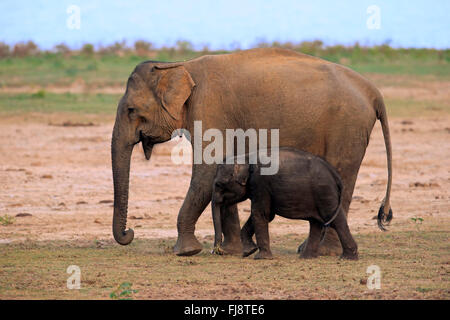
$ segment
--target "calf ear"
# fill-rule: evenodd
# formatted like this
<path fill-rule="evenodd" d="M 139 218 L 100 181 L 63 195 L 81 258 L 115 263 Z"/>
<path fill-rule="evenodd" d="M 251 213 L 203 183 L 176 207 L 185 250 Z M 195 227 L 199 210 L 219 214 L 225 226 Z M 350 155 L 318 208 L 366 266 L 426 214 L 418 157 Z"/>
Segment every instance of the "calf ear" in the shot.
<path fill-rule="evenodd" d="M 236 182 L 243 186 L 245 186 L 247 182 L 249 175 L 249 165 L 247 164 L 236 164 L 234 167 L 233 177 Z"/>
<path fill-rule="evenodd" d="M 152 69 L 156 72 L 161 73 L 156 86 L 156 94 L 161 101 L 162 106 L 167 113 L 175 120 L 180 120 L 184 104 L 191 94 L 195 84 L 187 70 L 181 65 L 156 66 Z"/>

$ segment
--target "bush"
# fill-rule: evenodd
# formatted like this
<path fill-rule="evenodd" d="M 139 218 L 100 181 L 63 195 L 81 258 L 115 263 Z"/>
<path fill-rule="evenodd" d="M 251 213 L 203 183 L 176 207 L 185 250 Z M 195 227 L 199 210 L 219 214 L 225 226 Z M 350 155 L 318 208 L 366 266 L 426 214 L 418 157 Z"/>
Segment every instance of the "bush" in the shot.
<path fill-rule="evenodd" d="M 144 40 L 139 40 L 134 43 L 134 47 L 135 53 L 139 56 L 144 56 L 148 55 L 151 50 L 153 46 L 151 42 L 143 41 Z"/>
<path fill-rule="evenodd" d="M 182 40 L 178 40 L 176 43 L 176 50 L 177 50 L 182 54 L 184 54 L 190 51 L 193 51 L 193 45 L 188 41 Z"/>
<path fill-rule="evenodd" d="M 259 40 L 258 40 L 255 46 L 257 48 L 269 48 L 270 46 L 270 44 L 266 41 L 262 39 L 261 39 Z"/>
<path fill-rule="evenodd" d="M 314 40 L 316 41 L 306 41 L 302 42 L 295 47 L 296 49 L 304 53 L 314 55 L 318 55 L 319 52 L 323 51 L 323 42 L 319 40 Z"/>
<path fill-rule="evenodd" d="M 85 55 L 89 56 L 93 55 L 94 51 L 94 46 L 91 44 L 88 43 L 84 45 L 83 46 L 81 50 L 81 53 Z"/>
<path fill-rule="evenodd" d="M 0 58 L 8 57 L 10 54 L 10 49 L 9 45 L 5 44 L 7 43 L 0 42 Z"/>
<path fill-rule="evenodd" d="M 54 47 L 54 51 L 59 54 L 66 55 L 70 54 L 71 50 L 70 49 L 66 44 L 62 43 L 60 44 L 59 44 Z"/>
<path fill-rule="evenodd" d="M 212 50 L 205 45 L 196 50 L 190 41 L 180 40 L 173 46 L 166 46 L 156 49 L 151 42 L 139 40 L 134 43 L 132 48 L 126 46 L 126 41 L 116 42 L 111 45 L 95 49 L 92 44 L 87 43 L 79 50 L 73 51 L 63 43 L 56 45 L 51 53 L 41 51 L 33 41 L 16 43 L 12 48 L 7 44 L 0 41 L 0 58 L 11 57 L 23 57 L 39 55 L 39 59 L 33 59 L 33 63 L 41 63 L 45 59 L 40 59 L 60 55 L 65 57 L 78 55 L 93 57 L 96 53 L 110 56 L 129 57 L 132 62 L 141 60 L 145 57 L 154 60 L 168 61 L 189 59 L 206 54 L 217 54 L 240 50 L 240 43 L 234 42 L 229 46 L 229 50 Z M 297 42 L 282 42 L 278 41 L 268 42 L 262 39 L 254 43 L 253 47 L 267 48 L 272 47 L 289 49 L 315 56 L 334 62 L 350 65 L 370 63 L 400 62 L 406 59 L 417 60 L 424 62 L 437 62 L 446 64 L 450 62 L 450 49 L 441 50 L 422 48 L 392 48 L 388 41 L 381 45 L 363 46 L 358 43 L 351 45 L 326 45 L 320 40 Z M 80 69 L 75 64 L 65 71 L 70 75 L 75 75 Z M 53 61 L 56 67 L 62 67 L 64 60 L 59 57 Z M 97 70 L 98 66 L 94 64 L 87 65 L 87 70 Z"/>
<path fill-rule="evenodd" d="M 124 41 L 120 42 L 115 42 L 114 44 L 104 47 L 101 48 L 98 52 L 101 54 L 110 54 L 114 55 L 123 56 L 131 51 L 130 50 L 126 45 L 126 42 Z"/>
<path fill-rule="evenodd" d="M 45 98 L 46 94 L 46 91 L 42 89 L 38 91 L 37 92 L 32 94 L 31 97 L 34 98 L 42 99 Z"/>

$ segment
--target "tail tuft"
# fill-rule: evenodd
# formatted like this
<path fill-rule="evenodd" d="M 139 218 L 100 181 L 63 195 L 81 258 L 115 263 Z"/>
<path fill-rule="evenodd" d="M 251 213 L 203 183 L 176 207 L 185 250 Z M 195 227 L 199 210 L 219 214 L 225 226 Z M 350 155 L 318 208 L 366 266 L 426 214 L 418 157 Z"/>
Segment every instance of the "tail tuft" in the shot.
<path fill-rule="evenodd" d="M 391 207 L 386 217 L 386 215 L 384 212 L 384 203 L 380 208 L 378 214 L 377 220 L 378 224 L 378 227 L 383 231 L 387 231 L 387 229 L 385 227 L 387 224 L 388 226 L 393 217 L 393 213 Z"/>

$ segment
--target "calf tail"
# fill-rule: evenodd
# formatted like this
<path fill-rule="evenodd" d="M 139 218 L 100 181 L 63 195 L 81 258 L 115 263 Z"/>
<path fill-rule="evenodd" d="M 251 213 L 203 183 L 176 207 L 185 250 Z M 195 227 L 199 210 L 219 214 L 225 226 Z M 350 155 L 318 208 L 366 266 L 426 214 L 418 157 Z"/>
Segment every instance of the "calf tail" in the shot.
<path fill-rule="evenodd" d="M 341 211 L 341 207 L 343 195 L 343 187 L 341 179 L 339 175 L 335 170 L 334 168 L 330 168 L 333 170 L 330 170 L 332 174 L 335 179 L 339 195 L 339 201 L 335 211 L 331 219 L 323 225 L 321 232 L 320 241 L 320 243 L 322 243 L 326 235 L 327 230 L 330 225 L 335 219 L 340 212 Z"/>

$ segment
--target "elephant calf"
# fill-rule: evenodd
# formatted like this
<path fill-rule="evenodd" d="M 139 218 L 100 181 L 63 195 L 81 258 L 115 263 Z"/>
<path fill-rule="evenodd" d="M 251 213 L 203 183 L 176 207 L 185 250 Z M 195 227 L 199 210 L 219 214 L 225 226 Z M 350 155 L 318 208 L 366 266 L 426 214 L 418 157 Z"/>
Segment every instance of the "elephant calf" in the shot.
<path fill-rule="evenodd" d="M 301 219 L 310 221 L 310 235 L 305 249 L 301 254 L 301 258 L 310 258 L 317 257 L 319 244 L 325 233 L 326 227 L 330 226 L 336 230 L 343 248 L 342 258 L 351 259 L 358 259 L 357 245 L 351 234 L 347 223 L 346 216 L 341 206 L 342 190 L 342 185 L 340 177 L 336 170 L 326 161 L 309 153 L 290 148 L 279 148 L 279 168 L 278 173 L 271 175 L 261 175 L 261 169 L 265 166 L 257 160 L 257 164 L 229 164 L 222 164 L 218 166 L 214 182 L 212 199 L 213 217 L 215 232 L 215 252 L 220 254 L 221 250 L 220 246 L 222 241 L 222 223 L 228 217 L 222 217 L 223 213 L 227 212 L 226 207 L 236 204 L 247 199 L 251 199 L 251 217 L 256 237 L 257 245 L 248 237 L 242 237 L 244 248 L 244 257 L 260 249 L 254 259 L 272 259 L 269 240 L 268 223 L 274 219 L 275 214 L 292 219 Z"/>

